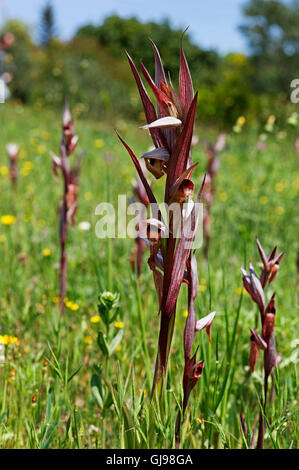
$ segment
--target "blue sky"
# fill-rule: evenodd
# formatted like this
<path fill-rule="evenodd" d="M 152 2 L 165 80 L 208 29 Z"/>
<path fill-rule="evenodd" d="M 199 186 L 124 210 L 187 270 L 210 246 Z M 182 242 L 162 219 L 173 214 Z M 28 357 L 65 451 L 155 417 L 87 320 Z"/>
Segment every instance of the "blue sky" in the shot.
<path fill-rule="evenodd" d="M 189 31 L 194 41 L 203 47 L 217 49 L 220 53 L 235 52 L 246 52 L 246 44 L 237 27 L 242 21 L 242 6 L 247 0 L 107 0 L 52 0 L 55 11 L 59 35 L 67 40 L 79 26 L 88 23 L 98 23 L 106 16 L 113 13 L 126 17 L 134 15 L 143 21 L 154 20 L 158 21 L 167 17 L 173 26 L 185 28 L 190 25 Z M 41 11 L 47 0 L 0 0 L 0 25 L 6 19 L 14 17 L 22 20 L 30 24 L 36 33 Z"/>

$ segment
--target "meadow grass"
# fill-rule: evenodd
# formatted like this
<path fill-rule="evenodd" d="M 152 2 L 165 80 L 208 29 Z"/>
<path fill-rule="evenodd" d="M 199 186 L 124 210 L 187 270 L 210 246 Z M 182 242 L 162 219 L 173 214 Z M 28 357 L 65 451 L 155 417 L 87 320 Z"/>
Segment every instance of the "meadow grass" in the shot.
<path fill-rule="evenodd" d="M 77 223 L 68 233 L 68 306 L 62 318 L 57 298 L 59 291 L 59 263 L 58 206 L 62 192 L 52 175 L 50 150 L 58 151 L 61 128 L 60 117 L 53 112 L 6 104 L 0 108 L 0 180 L 1 198 L 0 215 L 16 215 L 16 222 L 10 226 L 0 225 L 1 280 L 0 285 L 0 335 L 13 335 L 19 339 L 19 344 L 6 345 L 6 359 L 0 370 L 0 448 L 174 448 L 175 421 L 182 398 L 184 308 L 188 289 L 182 287 L 178 305 L 175 331 L 170 358 L 164 416 L 149 399 L 154 370 L 159 324 L 157 301 L 145 252 L 140 284 L 131 270 L 129 259 L 134 241 L 129 239 L 101 240 L 95 236 L 95 207 L 108 198 L 116 205 L 118 194 L 131 195 L 135 171 L 113 131 L 116 126 L 129 145 L 133 142 L 136 154 L 145 152 L 150 144 L 149 138 L 133 124 L 123 122 L 107 123 L 81 120 L 75 116 L 76 134 L 80 136 L 79 150 L 86 150 L 80 182 Z M 198 335 L 199 359 L 205 359 L 204 373 L 193 392 L 183 429 L 181 445 L 185 448 L 237 448 L 249 446 L 241 431 L 239 413 L 243 412 L 249 432 L 258 418 L 259 410 L 257 399 L 263 387 L 262 365 L 259 358 L 254 374 L 250 374 L 248 363 L 250 340 L 249 328 L 255 325 L 258 313 L 242 287 L 241 266 L 247 266 L 249 261 L 259 262 L 254 239 L 257 235 L 266 251 L 276 245 L 286 253 L 275 283 L 277 304 L 276 331 L 277 349 L 282 358 L 274 380 L 276 398 L 267 415 L 266 448 L 296 448 L 298 443 L 298 378 L 296 369 L 299 358 L 299 342 L 297 338 L 298 310 L 296 259 L 299 245 L 299 216 L 297 206 L 299 191 L 299 163 L 293 147 L 292 130 L 269 135 L 265 151 L 257 151 L 258 133 L 254 126 L 246 125 L 241 135 L 230 135 L 217 178 L 217 191 L 212 213 L 212 233 L 208 260 L 204 260 L 203 249 L 196 252 L 200 281 L 196 307 L 198 318 L 213 310 L 217 311 L 212 330 L 212 347 L 205 335 Z M 109 331 L 111 341 L 122 329 L 121 343 L 106 358 L 97 342 L 98 332 L 105 331 L 103 323 L 97 319 L 98 294 L 107 290 L 120 293 L 119 308 Z M 17 192 L 13 192 L 5 166 L 9 166 L 4 146 L 12 140 L 21 146 Z M 216 132 L 202 128 L 198 122 L 196 130 L 200 143 L 193 149 L 193 161 L 200 161 L 193 180 L 199 185 L 205 169 L 204 140 L 215 138 Z M 78 224 L 83 221 L 91 222 L 91 231 L 79 231 Z M 163 183 L 156 181 L 155 185 L 162 194 Z M 104 158 L 106 152 L 112 155 L 111 161 Z"/>

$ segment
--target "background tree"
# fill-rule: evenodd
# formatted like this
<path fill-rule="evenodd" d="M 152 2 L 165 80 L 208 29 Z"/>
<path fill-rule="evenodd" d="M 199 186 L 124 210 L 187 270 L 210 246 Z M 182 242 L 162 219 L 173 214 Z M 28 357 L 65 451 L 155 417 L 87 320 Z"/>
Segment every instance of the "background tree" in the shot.
<path fill-rule="evenodd" d="M 27 102 L 30 100 L 32 92 L 32 82 L 34 74 L 34 65 L 33 56 L 36 49 L 31 39 L 28 26 L 18 20 L 13 19 L 6 22 L 0 32 L 0 34 L 8 31 L 12 33 L 15 39 L 13 44 L 6 56 L 6 68 L 8 72 L 12 74 L 13 79 L 9 85 L 10 90 L 15 98 L 22 100 L 23 102 Z"/>
<path fill-rule="evenodd" d="M 55 36 L 56 32 L 55 19 L 54 11 L 51 2 L 48 2 L 42 12 L 41 18 L 40 33 L 40 42 L 43 47 L 48 47 Z"/>
<path fill-rule="evenodd" d="M 248 40 L 248 44 L 251 52 L 251 59 L 254 69 L 254 90 L 258 93 L 267 93 L 269 94 L 282 92 L 289 94 L 290 81 L 297 77 L 299 73 L 298 55 L 299 51 L 299 0 L 284 1 L 272 0 L 250 0 L 244 7 L 244 13 L 246 21 L 240 28 Z"/>

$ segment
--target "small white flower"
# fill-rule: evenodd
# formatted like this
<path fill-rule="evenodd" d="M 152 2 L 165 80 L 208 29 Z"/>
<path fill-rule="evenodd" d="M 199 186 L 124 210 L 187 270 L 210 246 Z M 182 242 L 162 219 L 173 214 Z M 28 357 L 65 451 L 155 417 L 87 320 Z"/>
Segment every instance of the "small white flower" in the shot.
<path fill-rule="evenodd" d="M 80 231 L 89 231 L 91 227 L 91 226 L 90 222 L 86 221 L 83 221 L 79 223 L 78 227 Z"/>

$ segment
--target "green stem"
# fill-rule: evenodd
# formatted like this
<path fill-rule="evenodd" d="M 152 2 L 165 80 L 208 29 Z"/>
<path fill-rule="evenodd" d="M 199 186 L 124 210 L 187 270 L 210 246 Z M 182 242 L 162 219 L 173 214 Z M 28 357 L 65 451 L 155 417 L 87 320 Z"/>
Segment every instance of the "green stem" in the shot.
<path fill-rule="evenodd" d="M 136 276 L 136 288 L 137 308 L 138 312 L 139 322 L 141 326 L 141 330 L 142 342 L 143 350 L 145 358 L 145 364 L 146 368 L 147 376 L 148 387 L 150 388 L 151 384 L 150 375 L 151 377 L 151 371 L 149 355 L 146 337 L 144 320 L 144 316 L 142 306 L 140 290 L 140 284 L 138 279 Z"/>
<path fill-rule="evenodd" d="M 112 292 L 112 253 L 111 238 L 107 237 L 106 241 L 107 253 L 107 285 L 108 291 Z M 110 177 L 109 168 L 107 164 L 106 171 L 106 195 L 107 203 L 111 202 L 110 201 Z"/>

